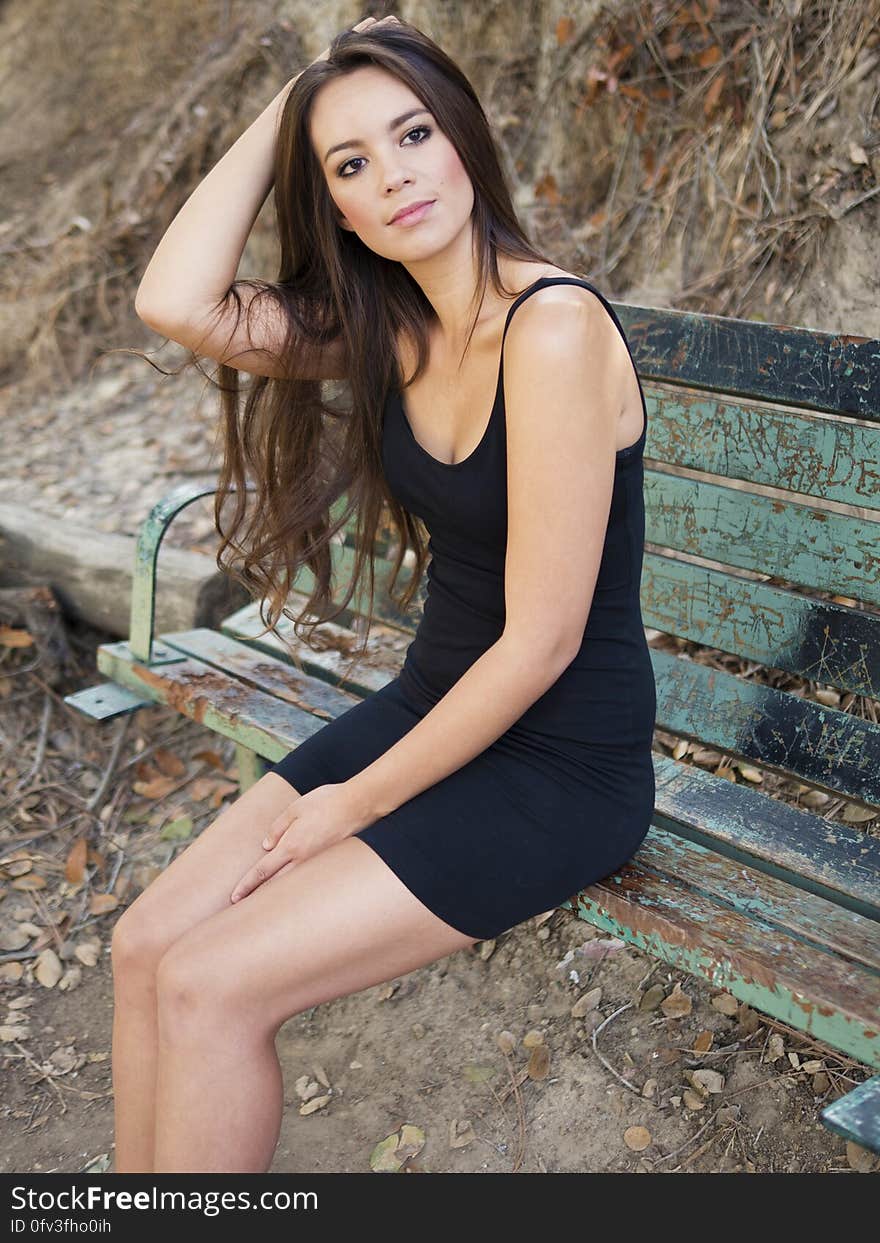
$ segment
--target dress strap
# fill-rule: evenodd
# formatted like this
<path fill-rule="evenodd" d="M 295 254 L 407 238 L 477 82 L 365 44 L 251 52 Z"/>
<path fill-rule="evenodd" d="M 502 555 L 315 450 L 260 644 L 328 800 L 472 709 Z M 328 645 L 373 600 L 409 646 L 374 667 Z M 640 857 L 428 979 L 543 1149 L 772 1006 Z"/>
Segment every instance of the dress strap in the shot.
<path fill-rule="evenodd" d="M 582 278 L 551 276 L 545 276 L 537 280 L 519 294 L 508 309 L 502 335 L 500 372 L 503 371 L 503 354 L 504 342 L 512 316 L 517 307 L 537 290 L 547 285 L 560 284 L 576 284 L 586 288 L 598 297 L 609 314 L 624 342 L 636 376 L 643 408 L 643 425 L 641 434 L 637 441 L 617 452 L 617 458 L 631 455 L 645 441 L 647 429 L 647 408 L 644 394 L 633 355 L 620 320 L 608 299 L 594 285 Z"/>

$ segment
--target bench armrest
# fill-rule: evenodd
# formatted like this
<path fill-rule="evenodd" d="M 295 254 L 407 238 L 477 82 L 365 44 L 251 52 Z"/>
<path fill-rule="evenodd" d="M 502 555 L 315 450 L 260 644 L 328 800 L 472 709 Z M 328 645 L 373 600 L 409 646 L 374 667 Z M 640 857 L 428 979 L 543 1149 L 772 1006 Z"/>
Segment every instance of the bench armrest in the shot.
<path fill-rule="evenodd" d="M 153 641 L 155 620 L 156 570 L 159 548 L 166 532 L 174 518 L 185 508 L 194 502 L 217 491 L 216 485 L 183 483 L 155 504 L 140 530 L 137 541 L 132 583 L 129 648 L 134 658 L 143 663 L 150 663 L 153 655 Z M 245 491 L 254 491 L 254 485 L 248 484 Z"/>

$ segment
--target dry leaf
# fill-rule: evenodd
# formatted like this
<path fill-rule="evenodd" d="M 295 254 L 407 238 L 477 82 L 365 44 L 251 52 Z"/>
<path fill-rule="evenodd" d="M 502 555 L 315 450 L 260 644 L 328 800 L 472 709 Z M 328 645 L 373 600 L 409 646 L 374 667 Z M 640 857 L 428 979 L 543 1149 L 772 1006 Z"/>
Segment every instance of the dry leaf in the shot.
<path fill-rule="evenodd" d="M 331 1101 L 332 1096 L 328 1094 L 320 1097 L 316 1097 L 301 1106 L 298 1112 L 304 1116 L 308 1115 L 326 1106 Z"/>
<path fill-rule="evenodd" d="M 31 1030 L 29 1026 L 25 1025 L 16 1024 L 14 1025 L 0 1025 L 0 1042 L 10 1042 L 24 1039 L 30 1036 Z"/>
<path fill-rule="evenodd" d="M 649 1012 L 656 1009 L 660 1004 L 664 997 L 664 989 L 662 984 L 654 984 L 646 990 L 639 1002 L 639 1010 Z"/>
<path fill-rule="evenodd" d="M 463 1075 L 466 1081 L 475 1084 L 484 1083 L 494 1076 L 496 1072 L 494 1068 L 490 1066 L 482 1066 L 470 1063 L 464 1066 L 463 1071 Z"/>
<path fill-rule="evenodd" d="M 68 991 L 76 987 L 80 984 L 82 976 L 82 967 L 78 964 L 74 964 L 68 967 L 58 984 L 59 991 Z"/>
<path fill-rule="evenodd" d="M 370 1156 L 370 1165 L 374 1172 L 400 1172 L 402 1165 L 420 1153 L 425 1143 L 425 1135 L 422 1129 L 410 1124 L 404 1124 L 399 1131 L 388 1136 L 377 1144 Z"/>
<path fill-rule="evenodd" d="M 33 867 L 33 862 L 31 858 L 26 857 L 24 858 L 19 858 L 6 862 L 4 869 L 8 877 L 15 877 L 20 876 L 31 871 Z"/>
<path fill-rule="evenodd" d="M 166 748 L 158 747 L 152 755 L 162 774 L 169 777 L 180 778 L 186 774 L 186 765 L 178 756 Z"/>
<path fill-rule="evenodd" d="M 449 1125 L 449 1146 L 454 1149 L 462 1148 L 475 1140 L 476 1136 L 472 1125 L 469 1120 L 456 1120 L 452 1119 Z"/>
<path fill-rule="evenodd" d="M 82 1067 L 87 1061 L 86 1056 L 76 1052 L 73 1044 L 56 1048 L 49 1056 L 46 1063 L 53 1073 L 59 1075 L 67 1074 Z"/>
<path fill-rule="evenodd" d="M 735 1016 L 739 1008 L 739 1002 L 737 998 L 729 993 L 721 993 L 711 998 L 710 1004 L 719 1012 L 729 1017 Z"/>
<path fill-rule="evenodd" d="M 65 879 L 72 884 L 81 884 L 84 878 L 88 846 L 85 837 L 81 837 L 73 845 L 68 854 L 65 867 Z"/>
<path fill-rule="evenodd" d="M 209 776 L 203 776 L 195 779 L 188 787 L 189 796 L 192 801 L 197 802 L 209 797 L 213 792 L 217 783 L 217 778 Z"/>
<path fill-rule="evenodd" d="M 842 813 L 842 818 L 845 822 L 858 824 L 865 823 L 880 815 L 880 809 L 876 808 L 864 807 L 852 802 L 845 803 Z"/>
<path fill-rule="evenodd" d="M 875 1157 L 873 1153 L 851 1140 L 846 1140 L 846 1155 L 849 1166 L 859 1172 L 868 1172 L 873 1168 Z"/>
<path fill-rule="evenodd" d="M 642 1151 L 650 1145 L 652 1141 L 651 1135 L 646 1127 L 638 1125 L 627 1128 L 623 1135 L 624 1141 L 628 1148 L 634 1151 Z"/>
<path fill-rule="evenodd" d="M 692 1013 L 692 1003 L 690 997 L 682 991 L 680 982 L 676 982 L 672 991 L 659 1006 L 667 1018 L 680 1018 Z"/>
<path fill-rule="evenodd" d="M 214 793 L 211 798 L 210 803 L 213 808 L 218 808 L 225 797 L 237 794 L 239 788 L 236 783 L 229 781 L 217 781 Z"/>
<path fill-rule="evenodd" d="M 0 645 L 9 648 L 20 648 L 32 646 L 35 641 L 28 631 L 24 629 L 18 629 L 5 625 L 0 625 Z"/>
<path fill-rule="evenodd" d="M 14 952 L 25 947 L 34 934 L 28 932 L 23 924 L 19 924 L 0 930 L 0 950 L 7 952 Z"/>
<path fill-rule="evenodd" d="M 54 987 L 63 976 L 63 969 L 60 960 L 53 949 L 47 948 L 36 959 L 34 974 L 40 984 L 48 988 Z"/>
<path fill-rule="evenodd" d="M 218 753 L 209 749 L 201 750 L 195 753 L 192 758 L 203 761 L 218 769 L 224 769 L 224 762 Z"/>
<path fill-rule="evenodd" d="M 101 942 L 96 938 L 92 938 L 78 943 L 74 949 L 74 953 L 77 959 L 86 966 L 92 967 L 96 965 L 99 959 L 101 950 Z"/>
<path fill-rule="evenodd" d="M 572 18 L 568 16 L 562 16 L 557 20 L 556 27 L 556 35 L 557 45 L 561 47 L 570 41 L 574 35 L 574 22 Z"/>
<path fill-rule="evenodd" d="M 171 777 L 162 775 L 147 781 L 135 781 L 132 788 L 136 794 L 154 800 L 160 799 L 168 795 L 176 786 L 176 780 Z"/>
<path fill-rule="evenodd" d="M 775 1061 L 784 1056 L 784 1043 L 781 1034 L 777 1033 L 772 1033 L 769 1039 L 765 1056 L 764 1061 Z"/>
<path fill-rule="evenodd" d="M 527 1071 L 529 1078 L 533 1080 L 543 1080 L 549 1075 L 550 1053 L 547 1044 L 542 1043 L 533 1048 L 528 1064 Z"/>
<path fill-rule="evenodd" d="M 602 990 L 601 986 L 597 986 L 583 994 L 571 1008 L 571 1017 L 578 1019 L 584 1017 L 588 1012 L 597 1008 L 601 1000 Z"/>
<path fill-rule="evenodd" d="M 118 905 L 118 899 L 114 894 L 101 893 L 92 895 L 90 903 L 90 914 L 97 915 L 108 913 L 116 909 Z"/>
<path fill-rule="evenodd" d="M 175 818 L 164 825 L 159 834 L 159 838 L 166 841 L 185 840 L 192 835 L 194 823 L 189 814 Z"/>
<path fill-rule="evenodd" d="M 692 1082 L 703 1095 L 720 1093 L 723 1089 L 725 1081 L 724 1076 L 718 1072 L 711 1069 L 699 1069 L 694 1071 L 690 1077 Z"/>
<path fill-rule="evenodd" d="M 32 873 L 12 881 L 10 888 L 20 891 L 32 891 L 41 889 L 46 887 L 47 881 L 36 873 Z"/>
<path fill-rule="evenodd" d="M 295 1090 L 300 1099 L 304 1101 L 311 1099 L 320 1092 L 320 1085 L 306 1073 L 298 1077 L 295 1083 Z"/>
<path fill-rule="evenodd" d="M 598 938 L 584 943 L 578 951 L 581 955 L 589 959 L 603 959 L 606 955 L 616 952 L 625 947 L 626 942 L 620 938 L 610 937 L 606 938 Z"/>

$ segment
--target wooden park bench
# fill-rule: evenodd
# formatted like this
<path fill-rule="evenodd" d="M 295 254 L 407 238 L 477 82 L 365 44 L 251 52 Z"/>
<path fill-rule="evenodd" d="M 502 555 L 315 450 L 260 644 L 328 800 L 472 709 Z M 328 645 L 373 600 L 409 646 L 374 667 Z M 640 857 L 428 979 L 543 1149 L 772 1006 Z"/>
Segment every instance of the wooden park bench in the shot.
<path fill-rule="evenodd" d="M 635 858 L 620 871 L 562 904 L 598 928 L 733 994 L 744 1003 L 880 1071 L 880 838 L 857 824 L 880 806 L 880 364 L 880 341 L 736 319 L 616 304 L 645 386 L 649 415 L 645 478 L 647 537 L 641 592 L 643 620 L 652 631 L 658 729 L 673 736 L 666 753 L 655 749 L 656 805 L 651 831 Z M 262 775 L 264 759 L 275 760 L 396 674 L 418 617 L 402 617 L 378 587 L 388 546 L 376 548 L 377 596 L 368 657 L 347 677 L 362 601 L 319 629 L 327 646 L 316 653 L 297 640 L 287 620 L 261 638 L 257 603 L 230 616 L 220 628 L 154 635 L 155 565 L 160 541 L 176 513 L 213 489 L 184 486 L 154 508 L 139 537 L 128 641 L 101 645 L 97 667 L 112 681 L 67 697 L 68 703 L 101 720 L 153 703 L 166 704 L 235 742 L 242 790 Z M 880 1153 L 880 1073 L 823 1107 L 819 1118 L 830 1130 Z M 841 822 L 760 791 L 760 778 L 795 795 L 817 790 L 856 810 L 853 821 Z M 723 770 L 713 773 L 686 761 L 688 745 L 722 754 Z M 340 583 L 350 581 L 353 537 L 334 550 Z"/>

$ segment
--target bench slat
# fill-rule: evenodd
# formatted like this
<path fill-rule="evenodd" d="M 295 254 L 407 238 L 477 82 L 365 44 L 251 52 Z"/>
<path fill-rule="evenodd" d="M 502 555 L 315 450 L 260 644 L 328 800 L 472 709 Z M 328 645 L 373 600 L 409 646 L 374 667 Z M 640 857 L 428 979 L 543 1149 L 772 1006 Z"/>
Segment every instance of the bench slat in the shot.
<path fill-rule="evenodd" d="M 750 866 L 746 867 L 712 849 L 653 826 L 637 857 L 640 864 L 732 908 L 745 915 L 754 914 L 813 947 L 838 955 L 872 970 L 877 977 L 877 1000 L 880 1005 L 880 923 Z"/>
<path fill-rule="evenodd" d="M 302 707 L 328 722 L 362 698 L 338 687 L 321 677 L 313 676 L 309 669 L 299 669 L 227 636 L 204 627 L 188 631 L 163 634 L 162 641 L 168 646 L 237 679 L 243 684 Z"/>
<path fill-rule="evenodd" d="M 755 789 L 716 776 L 696 766 L 653 753 L 656 783 L 655 822 L 672 832 L 876 920 L 880 920 L 880 840 L 840 822 L 830 822 L 809 811 L 770 797 Z"/>
<path fill-rule="evenodd" d="M 651 543 L 729 565 L 779 577 L 791 583 L 815 588 L 880 605 L 880 521 L 858 518 L 807 505 L 730 488 L 714 483 L 645 469 L 644 484 L 647 540 Z"/>
<path fill-rule="evenodd" d="M 880 340 L 849 334 L 841 334 L 694 312 L 635 306 L 612 301 L 631 347 L 640 377 L 829 412 L 837 412 L 880 423 Z"/>
<path fill-rule="evenodd" d="M 314 652 L 297 638 L 295 649 L 296 666 L 276 638 L 276 649 L 266 642 L 272 635 L 265 635 L 259 644 L 241 640 L 242 632 L 239 628 L 226 631 L 224 622 L 224 631 L 195 629 L 162 636 L 169 646 L 221 669 L 229 669 L 232 659 L 239 675 L 261 689 L 271 691 L 271 682 L 261 675 L 261 665 L 254 665 L 254 654 L 261 650 L 268 657 L 267 670 L 276 659 L 289 667 L 298 667 L 310 677 L 318 677 L 332 686 L 339 686 L 359 697 L 371 694 L 387 684 L 398 672 L 401 658 L 399 648 L 379 649 L 380 640 L 392 645 L 395 640 L 376 632 L 384 629 L 375 624 L 370 640 L 372 649 L 351 676 L 346 676 L 353 662 L 348 652 L 352 637 L 351 631 L 342 631 L 338 648 L 331 646 Z"/>
<path fill-rule="evenodd" d="M 791 408 L 758 406 L 744 398 L 718 397 L 696 390 L 673 390 L 644 386 L 649 421 L 645 456 L 665 463 L 852 506 L 880 508 L 880 463 L 877 428 L 844 421 L 841 417 L 816 415 Z"/>
<path fill-rule="evenodd" d="M 880 726 L 852 715 L 755 682 L 747 682 L 727 672 L 651 648 L 657 695 L 656 723 L 662 728 L 698 740 L 740 757 L 749 758 L 823 788 L 873 805 L 880 805 Z"/>
<path fill-rule="evenodd" d="M 754 912 L 747 915 L 645 865 L 638 854 L 617 873 L 578 893 L 572 901 L 579 915 L 597 927 L 723 989 L 727 989 L 751 1007 L 807 1033 L 872 1067 L 880 1067 L 880 986 L 876 972 L 813 947 Z M 790 906 L 796 906 L 800 894 L 793 890 Z"/>
<path fill-rule="evenodd" d="M 880 698 L 880 616 L 694 563 L 645 552 L 641 588 L 642 617 L 645 625 L 756 662 L 867 697 Z"/>
<path fill-rule="evenodd" d="M 307 709 L 307 691 L 304 685 L 298 705 L 245 685 L 238 679 L 193 658 L 151 668 L 132 661 L 124 643 L 99 646 L 97 660 L 99 670 L 121 685 L 141 693 L 155 702 L 166 705 L 272 761 L 279 759 L 326 724 L 326 709 L 322 717 Z M 316 678 L 311 690 L 319 707 L 326 703 L 327 685 Z M 350 704 L 356 703 L 358 698 L 351 696 Z M 299 675 L 304 683 L 309 680 Z"/>

